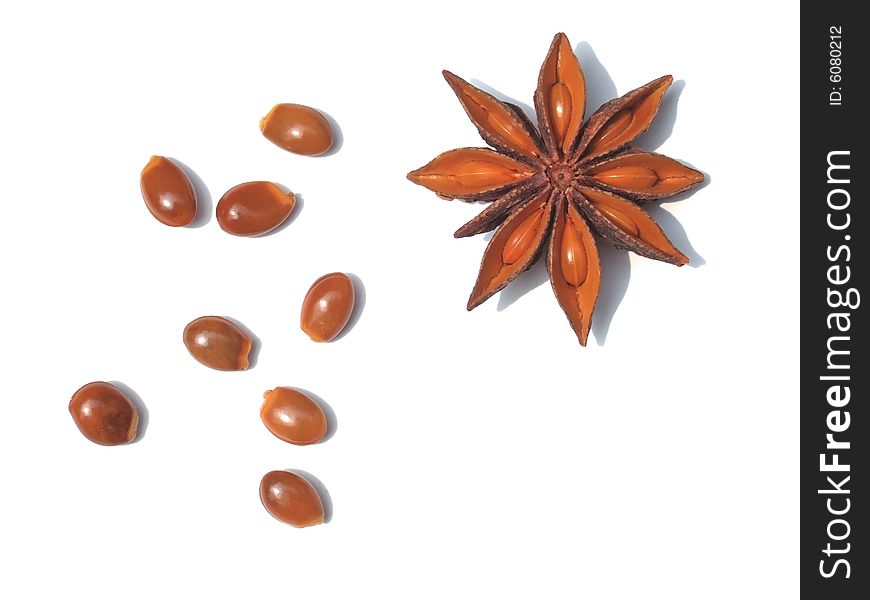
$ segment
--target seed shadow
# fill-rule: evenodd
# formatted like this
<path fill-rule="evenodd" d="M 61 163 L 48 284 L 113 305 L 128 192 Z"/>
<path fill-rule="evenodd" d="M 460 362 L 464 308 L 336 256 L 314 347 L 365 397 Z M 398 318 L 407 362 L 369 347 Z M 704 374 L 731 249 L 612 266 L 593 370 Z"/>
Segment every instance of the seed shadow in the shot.
<path fill-rule="evenodd" d="M 333 131 L 333 141 L 328 151 L 319 156 L 325 157 L 334 155 L 340 151 L 344 142 L 343 133 L 336 120 L 328 113 L 320 109 L 316 110 L 325 117 Z"/>
<path fill-rule="evenodd" d="M 128 443 L 133 444 L 138 443 L 144 436 L 149 424 L 150 414 L 146 406 L 139 395 L 131 388 L 122 382 L 116 381 L 109 381 L 108 383 L 116 387 L 122 391 L 124 395 L 128 397 L 134 405 L 138 413 L 138 424 L 136 436 Z"/>
<path fill-rule="evenodd" d="M 252 347 L 248 356 L 248 366 L 247 371 L 256 367 L 261 347 L 261 340 L 249 329 L 239 321 L 231 317 L 224 316 L 224 318 L 236 325 L 244 333 L 252 340 Z"/>
<path fill-rule="evenodd" d="M 671 135 L 676 122 L 678 101 L 685 86 L 685 80 L 675 80 L 663 97 L 658 111 L 649 128 L 634 141 L 631 145 L 650 150 L 657 150 Z"/>
<path fill-rule="evenodd" d="M 497 307 L 497 311 L 501 312 L 512 305 L 518 300 L 531 291 L 549 281 L 549 277 L 546 267 L 546 260 L 542 256 L 528 269 L 522 273 L 506 287 L 500 293 Z"/>
<path fill-rule="evenodd" d="M 337 341 L 343 339 L 356 325 L 360 318 L 365 307 L 367 298 L 366 289 L 361 279 L 356 275 L 352 273 L 345 273 L 352 282 L 354 290 L 354 307 L 346 325 L 338 335 L 332 341 Z"/>
<path fill-rule="evenodd" d="M 195 190 L 197 204 L 195 218 L 186 228 L 194 229 L 203 227 L 210 222 L 214 210 L 214 206 L 210 191 L 198 174 L 186 164 L 174 157 L 167 157 L 181 169 L 190 180 Z"/>
<path fill-rule="evenodd" d="M 327 422 L 327 431 L 323 438 L 315 445 L 321 444 L 327 441 L 333 437 L 338 427 L 337 419 L 332 407 L 319 396 L 304 388 L 294 386 L 294 389 L 311 398 L 314 402 L 318 404 L 323 411 Z"/>
<path fill-rule="evenodd" d="M 304 470 L 292 468 L 294 469 L 285 469 L 285 471 L 292 473 L 304 479 L 313 486 L 320 497 L 324 510 L 324 523 L 329 523 L 333 515 L 333 506 L 330 494 L 324 484 L 318 478 Z"/>
<path fill-rule="evenodd" d="M 587 118 L 604 103 L 616 97 L 617 93 L 617 88 L 612 78 L 597 57 L 594 51 L 588 42 L 581 42 L 575 46 L 575 53 L 581 65 L 586 83 L 587 100 L 585 118 Z"/>
<path fill-rule="evenodd" d="M 602 273 L 599 294 L 595 307 L 591 328 L 596 340 L 596 344 L 600 346 L 604 345 L 611 323 L 619 305 L 625 297 L 629 284 L 631 268 L 629 255 L 627 251 L 615 248 L 606 243 L 598 243 L 598 250 Z"/>
<path fill-rule="evenodd" d="M 293 193 L 295 200 L 295 204 L 293 209 L 286 219 L 275 228 L 265 233 L 258 236 L 251 236 L 255 238 L 266 238 L 279 233 L 288 227 L 297 220 L 304 206 L 304 199 L 300 193 Z M 288 187 L 282 184 L 273 182 L 278 187 L 286 194 L 292 193 Z"/>

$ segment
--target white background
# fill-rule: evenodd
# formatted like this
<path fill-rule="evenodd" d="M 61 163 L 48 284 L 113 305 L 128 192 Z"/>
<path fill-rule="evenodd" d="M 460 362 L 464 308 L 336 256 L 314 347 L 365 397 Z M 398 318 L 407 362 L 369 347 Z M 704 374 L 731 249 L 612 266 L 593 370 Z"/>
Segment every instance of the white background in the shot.
<path fill-rule="evenodd" d="M 2 259 L 0 598 L 296 597 L 301 598 L 795 598 L 798 584 L 798 13 L 793 2 L 736 2 L 715 7 L 691 2 L 466 2 L 423 4 L 247 2 L 186 8 L 179 3 L 27 3 L 0 11 Z M 448 148 L 483 144 L 440 74 L 443 67 L 528 106 L 550 41 L 557 31 L 566 31 L 586 70 L 592 107 L 668 72 L 676 77 L 655 127 L 638 142 L 707 172 L 710 183 L 692 195 L 650 210 L 693 264 L 680 268 L 604 249 L 604 288 L 588 348 L 580 348 L 538 267 L 471 314 L 464 309 L 486 240 L 451 236 L 480 206 L 442 201 L 404 176 Z M 224 191 L 242 181 L 268 179 L 287 186 L 303 198 L 291 224 L 265 239 L 238 239 L 221 232 L 212 214 L 200 228 L 168 229 L 148 215 L 138 189 L 139 172 L 153 153 L 177 158 L 197 173 L 216 202 Z M 91 380 L 119 381 L 137 391 L 151 416 L 143 439 L 127 447 L 99 448 L 79 435 L 66 409 L 71 393 Z M 338 342 L 316 346 L 297 327 L 302 296 L 316 276 L 336 270 L 355 273 L 365 285 L 365 302 L 356 325 Z M 320 446 L 297 448 L 271 437 L 258 418 L 261 393 L 277 385 L 301 386 L 322 398 L 337 415 L 336 435 Z M 256 367 L 240 374 L 211 371 L 194 362 L 180 341 L 184 324 L 205 313 L 237 318 L 263 342 Z M 275 102 L 302 102 L 327 112 L 340 126 L 344 144 L 333 155 L 313 159 L 285 153 L 261 137 L 257 122 Z M 260 506 L 258 484 L 265 471 L 300 468 L 319 478 L 331 497 L 332 522 L 300 531 L 276 522 Z"/>

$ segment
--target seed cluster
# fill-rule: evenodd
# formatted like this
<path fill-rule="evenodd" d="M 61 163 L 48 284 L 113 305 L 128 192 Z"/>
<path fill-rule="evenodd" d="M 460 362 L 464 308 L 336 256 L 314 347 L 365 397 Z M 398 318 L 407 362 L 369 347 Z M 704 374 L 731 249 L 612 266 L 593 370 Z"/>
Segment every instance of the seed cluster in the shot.
<path fill-rule="evenodd" d="M 108 446 L 131 443 L 138 435 L 139 407 L 119 386 L 104 382 L 92 382 L 75 391 L 68 409 L 80 432 L 94 443 Z M 216 206 L 216 220 L 223 231 L 236 236 L 255 237 L 273 231 L 288 219 L 295 206 L 295 195 L 272 182 L 256 181 L 236 185 L 225 193 Z M 152 156 L 140 175 L 140 186 L 147 210 L 160 222 L 170 227 L 184 227 L 193 223 L 197 215 L 197 191 L 186 171 L 173 160 L 160 156 Z M 193 320 L 184 328 L 182 339 L 191 356 L 204 366 L 221 371 L 243 371 L 250 367 L 249 357 L 254 347 L 254 337 L 236 321 L 220 316 L 203 316 Z M 319 443 L 328 437 L 329 422 L 323 407 L 309 395 L 295 388 L 277 387 L 264 393 L 260 416 L 265 427 L 280 440 L 301 446 Z M 336 339 L 346 327 L 354 310 L 355 296 L 353 280 L 345 273 L 330 273 L 315 280 L 302 302 L 299 327 L 315 342 L 328 342 Z M 333 146 L 334 134 L 329 121 L 317 110 L 298 104 L 278 104 L 259 122 L 263 135 L 278 146 L 293 153 L 309 156 L 323 155 Z M 289 471 L 271 471 L 262 478 L 259 495 L 266 510 L 278 520 L 299 528 L 322 523 L 326 517 L 322 499 L 312 483 L 300 474 Z"/>

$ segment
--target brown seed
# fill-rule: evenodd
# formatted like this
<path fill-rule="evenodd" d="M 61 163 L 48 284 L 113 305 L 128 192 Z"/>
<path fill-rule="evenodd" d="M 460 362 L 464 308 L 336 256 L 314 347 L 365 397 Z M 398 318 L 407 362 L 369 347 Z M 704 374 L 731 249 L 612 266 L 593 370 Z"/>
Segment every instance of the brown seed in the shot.
<path fill-rule="evenodd" d="M 285 193 L 273 182 L 257 181 L 240 184 L 227 191 L 219 201 L 216 210 L 217 219 L 221 228 L 228 233 L 238 236 L 251 237 L 264 234 L 276 228 L 288 218 L 295 206 L 295 195 L 291 192 Z"/>
<path fill-rule="evenodd" d="M 563 83 L 557 82 L 552 85 L 548 91 L 548 97 L 550 113 L 552 117 L 554 133 L 558 143 L 565 139 L 572 114 L 572 99 L 569 88 Z"/>
<path fill-rule="evenodd" d="M 647 190 L 652 188 L 661 180 L 653 169 L 646 167 L 645 166 L 634 166 L 614 167 L 608 170 L 601 170 L 594 174 L 594 178 L 598 181 L 607 185 L 616 186 L 620 189 L 630 192 L 637 190 Z"/>
<path fill-rule="evenodd" d="M 140 178 L 140 186 L 146 206 L 153 216 L 162 223 L 170 226 L 177 227 L 189 225 L 194 219 L 196 215 L 196 196 L 194 188 L 190 180 L 181 168 L 167 158 L 153 155 L 142 171 Z"/>
<path fill-rule="evenodd" d="M 629 216 L 625 214 L 617 208 L 601 203 L 599 203 L 594 205 L 596 209 L 597 209 L 606 216 L 621 229 L 626 233 L 631 236 L 637 237 L 640 234 L 636 223 L 631 220 Z"/>
<path fill-rule="evenodd" d="M 271 471 L 262 478 L 260 486 L 260 498 L 267 511 L 278 520 L 296 527 L 304 527 L 323 523 L 325 515 L 324 508 L 320 496 L 311 484 L 305 479 L 294 473 L 286 471 Z"/>
<path fill-rule="evenodd" d="M 506 241 L 502 250 L 502 261 L 509 266 L 527 255 L 530 249 L 531 245 L 538 241 L 538 234 L 542 227 L 542 220 L 545 214 L 546 205 L 542 205 L 535 212 L 525 218 L 514 230 Z"/>
<path fill-rule="evenodd" d="M 582 239 L 578 230 L 581 226 L 568 215 L 562 238 L 560 259 L 562 276 L 569 285 L 576 287 L 580 286 L 586 279 L 588 268 L 588 260 Z"/>
<path fill-rule="evenodd" d="M 191 355 L 202 364 L 213 369 L 224 371 L 238 371 L 247 369 L 249 364 L 249 354 L 253 346 L 253 342 L 249 335 L 233 322 L 223 317 L 211 316 L 205 316 L 196 319 L 188 324 L 184 329 L 183 338 L 184 343 Z"/>
<path fill-rule="evenodd" d="M 92 382 L 82 387 L 73 395 L 69 405 L 69 410 L 77 427 L 84 436 L 93 442 L 102 445 L 116 445 L 128 443 L 135 438 L 138 428 L 139 417 L 137 408 L 133 403 L 120 389 L 106 382 Z"/>
<path fill-rule="evenodd" d="M 298 390 L 287 387 L 278 387 L 264 393 L 264 401 L 260 413 L 261 419 L 268 430 L 277 437 L 287 442 L 298 445 L 305 445 L 317 443 L 323 439 L 327 432 L 327 419 L 320 405 L 308 396 Z"/>
<path fill-rule="evenodd" d="M 260 122 L 260 128 L 264 136 L 275 144 L 284 149 L 297 154 L 311 156 L 323 154 L 329 150 L 333 142 L 333 132 L 330 124 L 324 116 L 313 108 L 298 104 L 284 103 L 275 105 L 270 111 Z"/>
<path fill-rule="evenodd" d="M 326 342 L 335 338 L 345 327 L 353 311 L 355 296 L 353 284 L 349 277 L 343 273 L 331 273 L 321 277 L 314 282 L 304 298 L 301 314 L 301 329 L 315 342 Z"/>

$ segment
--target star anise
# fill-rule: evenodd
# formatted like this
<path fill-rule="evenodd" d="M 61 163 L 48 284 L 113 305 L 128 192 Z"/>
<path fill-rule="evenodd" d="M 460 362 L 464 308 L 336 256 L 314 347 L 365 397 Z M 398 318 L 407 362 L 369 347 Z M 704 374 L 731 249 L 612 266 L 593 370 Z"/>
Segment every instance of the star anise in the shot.
<path fill-rule="evenodd" d="M 534 100 L 538 124 L 537 130 L 519 107 L 499 100 L 447 71 L 442 72 L 484 140 L 493 148 L 461 148 L 441 154 L 425 166 L 408 174 L 410 180 L 428 188 L 444 199 L 492 202 L 488 207 L 454 233 L 455 237 L 471 236 L 498 228 L 485 250 L 477 280 L 467 305 L 469 311 L 503 288 L 536 261 L 548 240 L 547 269 L 554 292 L 581 344 L 585 346 L 600 285 L 600 265 L 593 231 L 616 247 L 680 266 L 688 262 L 687 257 L 672 245 L 656 222 L 639 206 L 644 202 L 677 194 L 703 182 L 703 174 L 665 156 L 627 146 L 648 128 L 673 78 L 668 74 L 603 105 L 585 122 L 585 77 L 565 35 L 559 32 L 554 39 L 540 72 Z"/>

